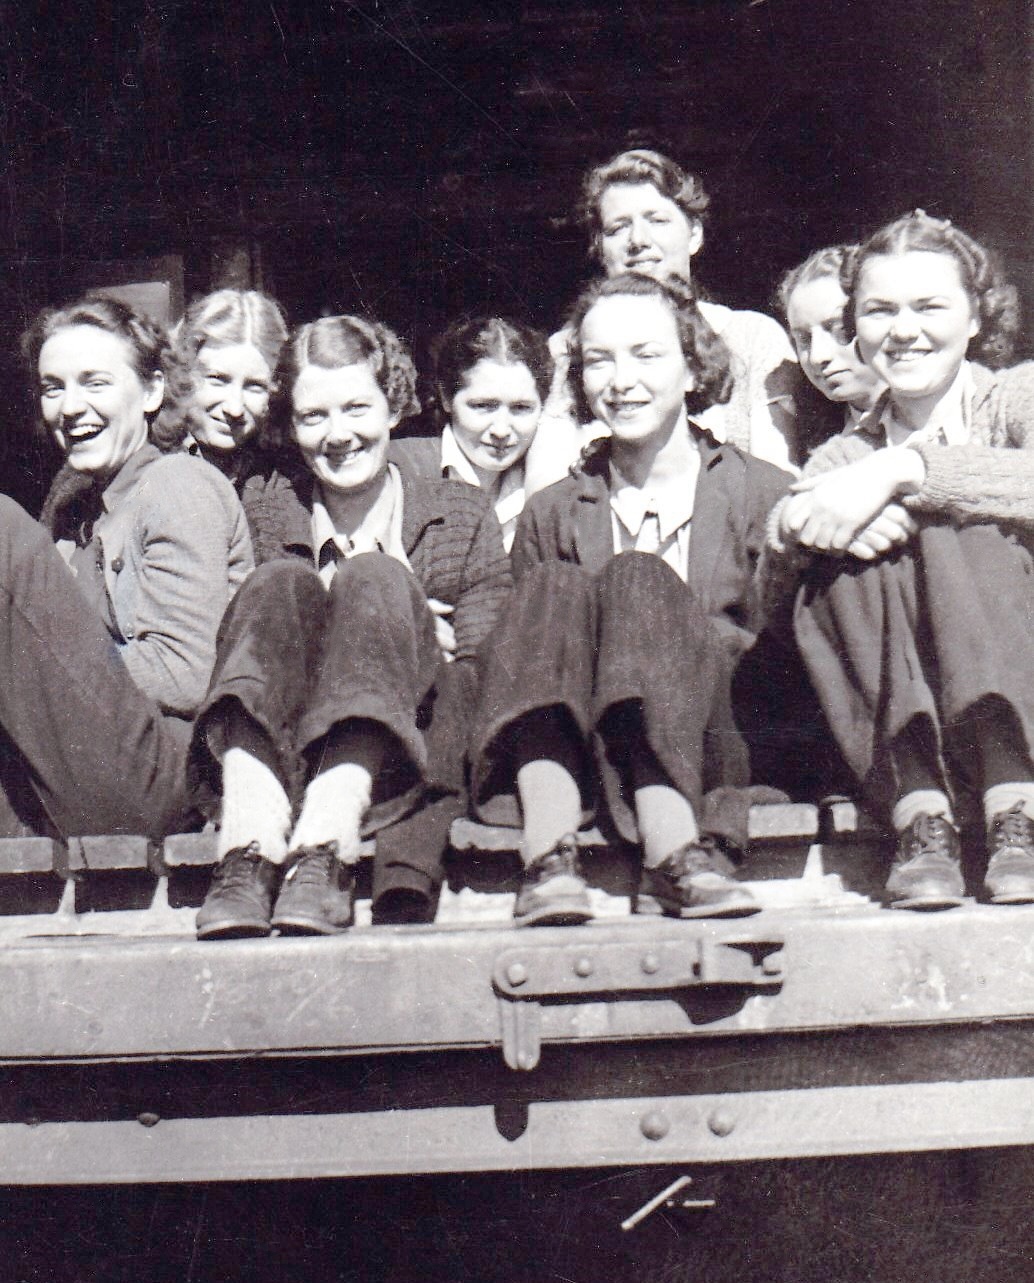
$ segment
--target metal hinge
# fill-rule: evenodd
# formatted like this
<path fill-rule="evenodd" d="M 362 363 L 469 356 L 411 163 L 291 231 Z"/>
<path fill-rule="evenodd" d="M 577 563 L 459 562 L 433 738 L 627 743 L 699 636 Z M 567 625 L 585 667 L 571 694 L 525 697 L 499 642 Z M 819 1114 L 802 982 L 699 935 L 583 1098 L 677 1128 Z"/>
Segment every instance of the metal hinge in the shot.
<path fill-rule="evenodd" d="M 647 942 L 628 941 L 581 942 L 569 945 L 529 945 L 504 951 L 495 961 L 492 981 L 499 999 L 504 1060 L 511 1069 L 531 1070 L 538 1065 L 541 1048 L 541 1001 L 577 998 L 631 998 L 639 994 L 715 986 L 768 989 L 777 988 L 783 981 L 782 940 L 730 939 L 716 940 L 704 934 L 683 939 Z"/>

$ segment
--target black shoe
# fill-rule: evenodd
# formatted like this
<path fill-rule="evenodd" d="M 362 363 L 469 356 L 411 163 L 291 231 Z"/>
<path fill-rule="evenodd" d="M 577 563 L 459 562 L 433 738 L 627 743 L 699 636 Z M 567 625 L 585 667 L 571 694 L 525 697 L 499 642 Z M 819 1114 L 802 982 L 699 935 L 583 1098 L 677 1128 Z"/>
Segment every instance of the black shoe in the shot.
<path fill-rule="evenodd" d="M 230 850 L 215 867 L 210 888 L 196 918 L 198 939 L 262 937 L 270 935 L 270 918 L 274 889 L 279 876 L 279 868 L 260 854 L 258 843 L 253 841 L 249 846 Z"/>
<path fill-rule="evenodd" d="M 960 841 L 958 831 L 944 816 L 921 814 L 898 837 L 898 844 L 892 868 L 885 887 L 885 895 L 890 907 L 900 909 L 937 910 L 960 906 L 963 902 L 965 891 L 960 861 Z"/>
<path fill-rule="evenodd" d="M 585 881 L 580 868 L 576 839 L 572 833 L 558 840 L 551 850 L 538 857 L 525 868 L 514 906 L 514 925 L 572 925 L 584 923 L 593 917 Z"/>
<path fill-rule="evenodd" d="M 990 858 L 984 884 L 993 904 L 1017 904 L 1034 903 L 1034 823 L 1018 805 L 993 817 L 989 835 Z"/>
<path fill-rule="evenodd" d="M 662 915 L 683 918 L 717 918 L 746 916 L 759 912 L 761 907 L 749 889 L 735 880 L 732 865 L 707 838 L 685 844 L 670 855 L 657 867 L 643 867 L 634 907 L 635 914 Z"/>
<path fill-rule="evenodd" d="M 353 921 L 354 870 L 336 859 L 337 843 L 333 841 L 311 847 L 302 847 L 288 855 L 287 868 L 273 914 L 272 925 L 283 935 L 321 935 L 334 934 L 347 928 Z"/>

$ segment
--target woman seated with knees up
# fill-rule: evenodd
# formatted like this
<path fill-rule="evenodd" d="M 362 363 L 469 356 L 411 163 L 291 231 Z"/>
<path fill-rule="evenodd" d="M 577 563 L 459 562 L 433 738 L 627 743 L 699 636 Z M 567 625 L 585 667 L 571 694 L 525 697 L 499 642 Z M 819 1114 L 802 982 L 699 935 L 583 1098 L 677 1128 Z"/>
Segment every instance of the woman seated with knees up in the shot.
<path fill-rule="evenodd" d="M 498 523 L 487 498 L 460 482 L 423 480 L 387 459 L 390 433 L 402 418 L 418 411 L 413 363 L 396 335 L 382 325 L 340 315 L 300 327 L 285 350 L 279 378 L 295 442 L 307 467 L 282 526 L 282 557 L 260 566 L 236 598 L 222 623 L 216 671 L 195 732 L 195 764 L 223 793 L 218 870 L 197 922 L 199 937 L 328 933 L 343 929 L 352 921 L 353 873 L 362 837 L 409 816 L 435 795 L 461 790 L 466 719 L 476 691 L 476 651 L 494 624 L 511 583 Z M 382 865 L 373 893 L 427 888 Z M 435 618 L 429 598 L 450 608 L 451 628 Z"/>
<path fill-rule="evenodd" d="M 862 360 L 847 313 L 849 301 L 841 284 L 841 277 L 858 247 L 842 245 L 820 249 L 784 276 L 777 293 L 800 366 L 817 397 L 802 388 L 797 400 L 798 438 L 802 454 L 857 422 L 872 406 L 886 387 L 875 371 Z"/>
<path fill-rule="evenodd" d="M 588 171 L 583 181 L 581 215 L 590 235 L 591 251 L 609 277 L 628 272 L 645 274 L 663 281 L 677 278 L 693 290 L 693 260 L 704 244 L 704 220 L 710 201 L 699 178 L 659 152 L 640 148 L 621 153 Z M 725 397 L 701 412 L 698 419 L 717 438 L 783 467 L 796 460 L 795 399 L 800 379 L 792 348 L 782 327 L 771 317 L 750 310 L 734 310 L 698 297 L 697 305 L 706 323 L 721 337 L 730 353 L 731 380 Z M 586 441 L 606 430 L 606 423 L 581 427 L 567 390 L 566 376 L 572 336 L 568 327 L 550 338 L 557 371 L 543 421 L 543 430 L 529 454 L 528 466 L 529 493 L 561 477 Z"/>
<path fill-rule="evenodd" d="M 844 281 L 861 354 L 889 388 L 870 412 L 816 452 L 795 493 L 773 513 L 769 552 L 762 569 L 769 593 L 804 571 L 793 620 L 797 641 L 838 742 L 860 786 L 891 819 L 899 840 L 885 895 L 896 908 L 942 908 L 960 903 L 964 893 L 957 822 L 960 793 L 971 789 L 982 795 L 987 837 L 986 893 L 994 903 L 1034 902 L 1034 649 L 1031 539 L 1034 527 L 1034 364 L 992 372 L 977 361 L 1000 365 L 1007 361 L 1016 324 L 1015 299 L 985 248 L 952 224 L 917 211 L 878 230 L 846 266 Z"/>
<path fill-rule="evenodd" d="M 495 316 L 458 319 L 443 333 L 435 347 L 434 385 L 438 412 L 443 427 L 441 439 L 411 438 L 395 443 L 392 453 L 406 459 L 425 477 L 448 476 L 483 489 L 492 500 L 504 534 L 507 552 L 512 546 L 517 520 L 525 501 L 524 458 L 534 438 L 552 374 L 552 361 L 545 336 L 531 327 Z"/>
<path fill-rule="evenodd" d="M 191 719 L 206 691 L 215 657 L 217 627 L 229 600 L 253 565 L 244 514 L 230 484 L 206 463 L 183 454 L 181 432 L 168 433 L 157 419 L 165 392 L 170 347 L 163 330 L 114 299 L 93 295 L 69 306 L 41 313 L 23 340 L 23 350 L 38 385 L 42 420 L 60 448 L 77 487 L 52 494 L 48 514 L 53 538 L 9 499 L 0 500 L 0 575 L 6 607 L 0 614 L 0 724 L 4 737 L 4 788 L 13 809 L 34 829 L 69 834 L 141 833 L 160 837 L 188 813 L 185 766 Z"/>
<path fill-rule="evenodd" d="M 591 915 L 573 835 L 601 792 L 620 836 L 642 843 L 644 863 L 636 910 L 694 917 L 752 913 L 758 905 L 697 823 L 707 760 L 713 777 L 705 783 L 745 784 L 746 757 L 730 712 L 730 680 L 739 658 L 752 644 L 759 625 L 752 579 L 768 513 L 791 479 L 787 474 L 710 437 L 686 411 L 715 403 L 728 379 L 727 353 L 689 300 L 649 276 L 618 275 L 587 290 L 572 313 L 572 374 L 587 407 L 612 433 L 571 476 L 531 498 L 521 518 L 513 551 L 517 590 L 489 647 L 472 748 L 475 807 L 486 821 L 510 818 L 519 804 L 525 872 L 514 910 L 518 924 L 581 921 Z"/>

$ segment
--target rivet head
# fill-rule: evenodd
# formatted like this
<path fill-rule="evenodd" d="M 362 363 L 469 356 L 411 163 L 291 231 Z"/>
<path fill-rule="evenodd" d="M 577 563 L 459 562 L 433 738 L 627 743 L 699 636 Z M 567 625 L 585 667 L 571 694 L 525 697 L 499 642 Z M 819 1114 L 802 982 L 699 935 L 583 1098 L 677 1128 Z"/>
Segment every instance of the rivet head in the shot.
<path fill-rule="evenodd" d="M 640 1121 L 640 1129 L 644 1137 L 649 1140 L 658 1141 L 664 1138 L 670 1130 L 670 1122 L 666 1114 L 660 1111 L 651 1111 L 643 1116 Z"/>
<path fill-rule="evenodd" d="M 768 976 L 777 976 L 781 974 L 782 970 L 781 962 L 778 954 L 767 954 L 762 960 L 761 967 L 762 973 Z"/>
<path fill-rule="evenodd" d="M 517 961 L 509 965 L 506 972 L 507 981 L 514 986 L 519 986 L 524 984 L 528 979 L 528 972 L 526 967 Z"/>
<path fill-rule="evenodd" d="M 654 975 L 660 970 L 660 961 L 656 954 L 649 953 L 642 958 L 641 965 L 641 970 L 648 975 Z"/>
<path fill-rule="evenodd" d="M 150 1111 L 144 1111 L 137 1115 L 137 1121 L 145 1127 L 150 1128 L 155 1126 L 160 1122 L 160 1117 L 157 1113 Z"/>
<path fill-rule="evenodd" d="M 708 1127 L 713 1134 L 719 1137 L 726 1137 L 732 1133 L 736 1125 L 736 1121 L 730 1110 L 720 1107 L 712 1112 L 708 1119 Z"/>
<path fill-rule="evenodd" d="M 577 975 L 584 978 L 590 976 L 593 972 L 593 965 L 592 960 L 585 956 L 578 958 L 574 966 L 574 970 Z"/>

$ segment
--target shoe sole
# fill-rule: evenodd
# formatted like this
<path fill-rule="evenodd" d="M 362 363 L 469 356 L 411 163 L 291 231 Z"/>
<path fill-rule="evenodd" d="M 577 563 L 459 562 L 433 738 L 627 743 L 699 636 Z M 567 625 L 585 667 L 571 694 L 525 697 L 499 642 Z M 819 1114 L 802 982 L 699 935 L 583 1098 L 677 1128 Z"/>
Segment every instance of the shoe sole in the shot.
<path fill-rule="evenodd" d="M 888 907 L 892 909 L 925 912 L 933 912 L 947 910 L 963 906 L 964 896 L 940 895 L 942 896 L 928 895 L 908 897 L 890 901 Z"/>
<path fill-rule="evenodd" d="M 751 916 L 761 911 L 762 906 L 753 900 L 732 901 L 724 905 L 685 906 L 674 902 L 664 902 L 653 896 L 638 896 L 634 909 L 635 914 L 645 916 L 666 916 L 689 920 L 704 918 L 733 918 Z"/>
<path fill-rule="evenodd" d="M 236 919 L 225 919 L 197 927 L 196 932 L 198 940 L 214 939 L 261 938 L 268 937 L 272 929 L 269 921 L 261 922 L 257 920 L 243 921 Z"/>
<path fill-rule="evenodd" d="M 1005 892 L 994 894 L 989 897 L 989 903 L 999 905 L 1027 905 L 1034 904 L 1034 891 L 1026 892 Z"/>
<path fill-rule="evenodd" d="M 276 930 L 283 936 L 317 936 L 338 934 L 346 930 L 352 925 L 351 920 L 347 923 L 342 925 L 335 925 L 324 919 L 311 919 L 299 915 L 295 917 L 274 918 L 271 925 Z"/>
<path fill-rule="evenodd" d="M 560 926 L 568 926 L 581 925 L 594 919 L 594 915 L 591 909 L 583 903 L 555 903 L 537 907 L 519 916 L 514 913 L 514 925 L 518 927 L 555 925 Z"/>

